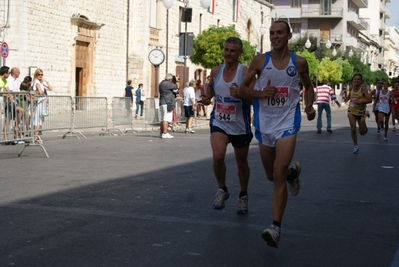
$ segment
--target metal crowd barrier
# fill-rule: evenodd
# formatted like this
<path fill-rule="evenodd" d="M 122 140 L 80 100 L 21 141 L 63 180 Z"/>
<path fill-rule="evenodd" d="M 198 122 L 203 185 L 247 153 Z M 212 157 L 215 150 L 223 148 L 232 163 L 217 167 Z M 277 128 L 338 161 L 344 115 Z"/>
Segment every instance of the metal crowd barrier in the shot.
<path fill-rule="evenodd" d="M 45 102 L 46 97 L 41 97 L 37 96 L 33 93 L 27 92 L 2 92 L 0 95 L 0 108 L 1 112 L 0 127 L 1 132 L 0 143 L 4 145 L 24 145 L 23 149 L 18 153 L 18 157 L 20 157 L 27 146 L 40 146 L 47 157 L 49 157 L 47 152 L 42 143 L 37 133 L 36 136 L 39 139 L 35 140 L 35 128 L 40 126 L 42 112 L 46 111 L 41 107 Z"/>
<path fill-rule="evenodd" d="M 36 135 L 38 140 L 35 140 L 34 128 L 40 121 L 41 125 L 39 131 L 49 131 L 66 129 L 68 132 L 63 135 L 63 139 L 67 136 L 73 136 L 79 139 L 79 136 L 88 139 L 77 129 L 90 128 L 101 128 L 107 132 L 114 130 L 118 130 L 124 135 L 123 131 L 116 127 L 121 126 L 130 127 L 134 131 L 158 130 L 160 121 L 159 98 L 148 98 L 144 101 L 143 112 L 143 116 L 140 116 L 140 110 L 135 118 L 136 103 L 132 102 L 130 98 L 118 97 L 113 97 L 111 106 L 113 107 L 110 113 L 108 109 L 108 100 L 104 97 L 75 97 L 59 95 L 38 96 L 33 92 L 4 93 L 4 92 L 0 94 L 1 117 L 0 124 L 1 131 L 0 144 L 24 144 L 24 149 L 17 155 L 20 156 L 26 147 L 30 145 L 37 145 L 42 148 L 47 157 L 49 157 L 45 149 L 41 140 L 40 135 Z M 173 121 L 178 124 L 185 122 L 183 103 L 182 99 L 176 99 L 176 114 L 177 120 Z M 112 121 L 112 127 L 109 128 L 108 120 Z"/>
<path fill-rule="evenodd" d="M 64 130 L 66 129 L 69 131 L 62 137 L 64 138 L 69 134 L 74 133 L 73 124 L 73 117 L 74 109 L 73 100 L 71 96 L 62 96 L 46 96 L 45 102 L 45 108 L 47 111 L 46 116 L 44 116 L 44 119 L 42 131 Z M 80 133 L 81 136 L 85 137 Z M 74 135 L 78 138 L 78 136 Z"/>
<path fill-rule="evenodd" d="M 134 112 L 132 99 L 128 97 L 113 97 L 112 100 L 112 113 L 111 117 L 112 125 L 112 129 L 111 128 L 107 128 L 108 133 L 112 130 L 115 130 L 119 131 L 124 136 L 124 132 L 120 129 L 115 127 L 116 126 L 125 126 L 129 125 L 133 130 L 132 116 Z"/>
<path fill-rule="evenodd" d="M 73 113 L 72 120 L 73 122 L 71 131 L 74 131 L 75 129 L 92 128 L 100 128 L 108 130 L 108 101 L 106 97 L 74 97 L 73 108 Z M 80 133 L 82 136 L 84 135 Z"/>

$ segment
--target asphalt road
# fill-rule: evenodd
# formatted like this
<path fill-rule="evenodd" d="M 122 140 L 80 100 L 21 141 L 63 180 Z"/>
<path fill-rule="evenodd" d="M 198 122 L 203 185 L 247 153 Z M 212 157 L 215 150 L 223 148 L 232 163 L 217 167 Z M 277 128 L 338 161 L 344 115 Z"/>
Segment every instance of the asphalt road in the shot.
<path fill-rule="evenodd" d="M 320 267 L 338 266 L 389 267 L 399 266 L 399 185 L 399 135 L 389 131 L 389 141 L 383 141 L 383 134 L 377 134 L 373 118 L 367 119 L 369 134 L 359 137 L 360 153 L 354 156 L 345 109 L 333 111 L 333 133 L 316 134 L 315 121 L 308 122 L 304 117 L 294 158 L 302 163 L 302 190 L 298 196 L 289 198 L 282 227 L 282 234 L 279 249 L 267 246 L 260 234 L 272 222 L 271 197 L 273 185 L 266 179 L 255 139 L 251 144 L 249 155 L 251 174 L 249 189 L 249 215 L 237 215 L 236 210 L 239 188 L 232 149 L 229 145 L 227 156 L 227 185 L 231 194 L 224 210 L 213 210 L 212 205 L 217 188 L 211 168 L 211 153 L 207 121 L 202 121 L 194 134 L 174 133 L 175 139 L 160 139 L 157 133 L 145 132 L 99 136 L 98 132 L 84 132 L 87 139 L 63 138 L 61 132 L 44 133 L 42 137 L 50 158 L 46 158 L 40 147 L 28 146 L 21 157 L 17 156 L 22 146 L 0 146 L 0 266 L 228 266 L 265 266 L 288 267 L 293 266 Z"/>

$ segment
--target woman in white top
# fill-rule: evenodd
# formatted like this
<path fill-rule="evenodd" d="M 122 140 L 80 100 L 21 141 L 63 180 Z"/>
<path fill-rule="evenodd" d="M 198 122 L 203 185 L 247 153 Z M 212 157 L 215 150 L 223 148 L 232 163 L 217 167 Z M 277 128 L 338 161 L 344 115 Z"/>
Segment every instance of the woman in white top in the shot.
<path fill-rule="evenodd" d="M 38 68 L 34 73 L 34 81 L 33 79 L 31 90 L 36 92 L 36 101 L 34 102 L 33 111 L 34 138 L 35 140 L 39 140 L 38 134 L 39 132 L 42 128 L 42 126 L 44 119 L 43 113 L 46 109 L 46 91 L 45 93 L 46 88 L 43 79 L 43 70 Z M 47 87 L 48 89 L 48 83 L 46 83 Z"/>

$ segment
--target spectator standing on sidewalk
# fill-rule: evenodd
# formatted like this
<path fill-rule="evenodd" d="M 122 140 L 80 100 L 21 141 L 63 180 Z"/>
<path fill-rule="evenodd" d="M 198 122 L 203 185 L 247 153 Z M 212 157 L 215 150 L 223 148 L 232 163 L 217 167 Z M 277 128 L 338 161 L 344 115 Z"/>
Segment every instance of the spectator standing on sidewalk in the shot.
<path fill-rule="evenodd" d="M 367 89 L 362 83 L 362 74 L 355 74 L 352 79 L 352 86 L 344 102 L 349 102 L 348 109 L 348 118 L 350 126 L 351 133 L 351 137 L 354 145 L 353 154 L 357 154 L 359 152 L 359 148 L 358 144 L 356 122 L 358 123 L 359 130 L 359 134 L 362 135 L 366 134 L 368 130 L 365 119 L 367 115 L 366 110 L 367 104 L 372 102 L 372 98 L 371 95 Z"/>
<path fill-rule="evenodd" d="M 301 79 L 305 89 L 305 110 L 308 120 L 314 120 L 316 111 L 313 109 L 314 89 L 309 77 L 309 70 L 307 60 L 289 51 L 288 42 L 292 37 L 290 25 L 284 21 L 274 21 L 270 28 L 270 39 L 272 50 L 263 54 L 256 55 L 250 64 L 248 72 L 239 88 L 239 97 L 253 98 L 255 136 L 259 143 L 260 155 L 268 179 L 274 183 L 274 188 L 272 200 L 273 221 L 271 227 L 264 230 L 262 236 L 269 246 L 278 247 L 280 236 L 281 225 L 288 198 L 287 184 L 292 195 L 297 195 L 301 187 L 299 177 L 301 170 L 301 166 L 298 161 L 291 162 L 294 154 L 297 137 L 301 122 L 300 95 L 299 83 Z M 251 83 L 256 80 L 255 85 L 252 90 Z"/>
<path fill-rule="evenodd" d="M 141 82 L 133 95 L 136 96 L 136 103 L 135 118 L 137 118 L 139 111 L 140 108 L 140 116 L 142 119 L 143 115 L 143 111 L 146 97 L 145 98 L 145 93 L 143 88 L 143 84 Z"/>
<path fill-rule="evenodd" d="M 39 68 L 35 70 L 34 74 L 34 78 L 31 90 L 36 92 L 35 101 L 33 110 L 33 114 L 34 136 L 34 140 L 40 141 L 38 140 L 40 140 L 38 136 L 40 131 L 42 130 L 42 126 L 44 121 L 44 116 L 43 112 L 46 108 L 46 96 L 45 87 L 43 83 L 44 79 L 43 78 L 43 70 Z"/>
<path fill-rule="evenodd" d="M 160 130 L 160 137 L 164 139 L 169 139 L 174 137 L 168 133 L 168 129 L 169 123 L 171 123 L 173 119 L 173 110 L 175 106 L 175 95 L 178 91 L 177 85 L 173 83 L 173 74 L 168 73 L 163 81 L 159 84 L 160 102 L 160 111 L 161 115 Z"/>
<path fill-rule="evenodd" d="M 133 101 L 133 89 L 134 89 L 132 85 L 132 80 L 128 80 L 127 83 L 127 84 L 124 90 L 124 94 L 123 97 L 125 97 L 125 105 L 127 112 L 127 116 L 130 116 L 131 114 L 131 108 Z"/>
<path fill-rule="evenodd" d="M 230 37 L 225 40 L 223 54 L 224 52 L 224 64 L 212 68 L 206 94 L 202 96 L 203 105 L 209 105 L 214 96 L 214 108 L 210 120 L 211 144 L 213 155 L 213 170 L 218 186 L 218 190 L 215 197 L 213 208 L 219 210 L 225 207 L 224 203 L 229 197 L 229 193 L 226 184 L 226 167 L 225 158 L 227 146 L 230 142 L 234 148 L 235 159 L 238 171 L 238 176 L 240 184 L 240 190 L 238 202 L 237 214 L 248 214 L 248 195 L 247 193 L 250 171 L 247 160 L 250 143 L 253 137 L 250 125 L 250 102 L 238 97 L 237 93 L 238 87 L 247 71 L 247 67 L 239 63 L 238 59 L 243 52 L 243 45 L 241 40 L 236 37 Z"/>
<path fill-rule="evenodd" d="M 186 121 L 186 126 L 185 133 L 195 133 L 195 132 L 192 128 L 193 118 L 194 120 L 195 100 L 195 92 L 196 82 L 193 80 L 189 82 L 189 86 L 183 89 L 183 104 L 185 113 Z"/>
<path fill-rule="evenodd" d="M 20 92 L 20 83 L 18 82 L 19 74 L 20 76 L 20 71 L 18 68 L 14 67 L 12 69 L 11 67 L 9 78 L 8 76 L 7 81 L 10 91 L 13 92 Z"/>
<path fill-rule="evenodd" d="M 327 123 L 327 129 L 326 127 L 327 132 L 332 133 L 331 124 L 331 116 L 330 97 L 338 106 L 339 107 L 341 106 L 335 95 L 333 90 L 327 83 L 327 81 L 324 81 L 324 84 L 320 86 L 316 87 L 316 102 L 318 107 L 317 114 L 318 112 L 317 123 L 317 133 L 321 134 L 322 128 L 322 114 L 324 109 L 326 113 Z"/>
<path fill-rule="evenodd" d="M 201 96 L 204 94 L 205 94 L 204 87 L 200 79 L 198 79 L 196 83 L 196 90 L 195 92 L 196 96 L 197 112 L 197 116 L 198 118 L 202 116 L 200 114 L 202 109 L 203 112 L 203 116 L 206 118 L 207 115 L 206 114 L 205 105 L 203 105 Z"/>

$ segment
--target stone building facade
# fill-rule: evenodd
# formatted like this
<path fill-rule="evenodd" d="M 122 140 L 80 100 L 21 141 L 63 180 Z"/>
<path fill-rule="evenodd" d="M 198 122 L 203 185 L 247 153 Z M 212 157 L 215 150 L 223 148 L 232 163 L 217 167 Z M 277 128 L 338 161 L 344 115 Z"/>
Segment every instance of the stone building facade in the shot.
<path fill-rule="evenodd" d="M 155 47 L 162 49 L 169 58 L 158 68 L 160 81 L 167 72 L 183 76 L 184 64 L 179 52 L 179 34 L 185 31 L 185 23 L 181 22 L 181 13 L 186 3 L 181 0 L 175 0 L 173 5 L 168 11 L 164 6 L 162 0 L 116 0 L 112 1 L 98 0 L 93 1 L 85 0 L 57 0 L 0 0 L 0 24 L 0 40 L 8 44 L 9 50 L 8 56 L 1 63 L 10 67 L 19 67 L 21 72 L 20 81 L 27 75 L 33 75 L 35 68 L 41 68 L 55 89 L 54 94 L 75 96 L 104 97 L 122 96 L 127 79 L 132 79 L 135 88 L 139 83 L 143 83 L 148 95 L 154 96 L 156 86 L 154 77 L 156 69 L 149 63 L 148 54 Z M 241 37 L 259 47 L 261 38 L 259 30 L 263 17 L 269 15 L 271 5 L 263 0 L 241 0 L 235 10 L 236 0 L 213 0 L 213 13 L 200 6 L 200 0 L 190 0 L 187 6 L 192 8 L 192 21 L 187 24 L 187 31 L 196 35 L 211 25 L 226 26 L 234 24 Z M 186 67 L 187 79 L 196 78 L 202 79 L 210 72 L 201 67 L 193 65 L 188 58 Z M 263 50 L 268 49 L 268 40 L 263 45 Z"/>

